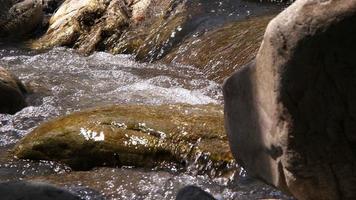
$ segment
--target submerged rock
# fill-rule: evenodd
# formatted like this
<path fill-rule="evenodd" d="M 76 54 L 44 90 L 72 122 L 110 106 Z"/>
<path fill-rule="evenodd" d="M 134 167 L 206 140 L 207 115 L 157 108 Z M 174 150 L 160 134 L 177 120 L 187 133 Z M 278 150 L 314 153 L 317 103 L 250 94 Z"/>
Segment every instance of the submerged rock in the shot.
<path fill-rule="evenodd" d="M 355 175 L 356 147 L 355 131 L 356 103 L 356 61 L 354 57 L 356 42 L 356 1 L 350 0 L 343 1 L 337 0 L 322 1 L 314 0 L 299 0 L 271 21 L 266 31 L 262 45 L 256 58 L 256 62 L 252 62 L 233 75 L 225 82 L 224 89 L 226 126 L 233 152 L 240 162 L 250 173 L 279 188 L 290 192 L 298 199 L 356 199 Z"/>
<path fill-rule="evenodd" d="M 121 165 L 151 167 L 170 162 L 185 165 L 193 164 L 199 172 L 205 172 L 215 177 L 231 171 L 234 163 L 223 127 L 223 120 L 222 107 L 215 105 L 196 106 L 180 105 L 146 106 L 133 105 L 123 105 L 92 109 L 76 113 L 42 124 L 20 142 L 15 149 L 15 155 L 19 158 L 41 160 L 54 160 L 63 162 L 75 169 L 90 169 L 96 166 L 123 166 Z"/>
<path fill-rule="evenodd" d="M 6 113 L 13 114 L 25 107 L 26 105 L 25 97 L 24 96 L 27 92 L 25 87 L 18 78 L 13 75 L 13 74 L 1 67 L 0 68 L 0 113 Z"/>
<path fill-rule="evenodd" d="M 37 0 L 24 0 L 20 1 L 16 0 L 6 0 L 3 2 L 1 2 L 0 15 L 0 40 L 4 39 L 15 38 L 19 38 L 28 35 L 32 34 L 35 29 L 42 23 L 43 17 L 42 5 L 41 1 Z"/>
<path fill-rule="evenodd" d="M 0 193 L 1 199 L 8 200 L 34 200 L 32 199 L 41 200 L 80 200 L 81 198 L 67 191 L 48 184 L 42 183 L 29 182 L 21 181 L 14 181 L 8 182 L 0 183 Z"/>
<path fill-rule="evenodd" d="M 200 188 L 196 186 L 187 186 L 179 190 L 179 191 L 176 197 L 176 200 L 215 200 L 215 198 L 211 195 Z"/>

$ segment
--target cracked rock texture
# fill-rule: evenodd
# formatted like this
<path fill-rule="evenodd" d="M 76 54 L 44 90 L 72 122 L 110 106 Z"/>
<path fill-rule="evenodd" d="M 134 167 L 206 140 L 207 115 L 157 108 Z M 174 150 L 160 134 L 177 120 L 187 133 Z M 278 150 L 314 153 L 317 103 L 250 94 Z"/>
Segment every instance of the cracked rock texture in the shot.
<path fill-rule="evenodd" d="M 233 74 L 224 84 L 225 110 L 225 122 L 233 153 L 248 172 L 277 187 L 291 193 L 298 199 L 356 199 L 356 193 L 356 155 L 356 105 L 356 62 L 355 58 L 356 34 L 356 0 L 298 0 L 269 23 L 263 42 L 255 61 Z"/>

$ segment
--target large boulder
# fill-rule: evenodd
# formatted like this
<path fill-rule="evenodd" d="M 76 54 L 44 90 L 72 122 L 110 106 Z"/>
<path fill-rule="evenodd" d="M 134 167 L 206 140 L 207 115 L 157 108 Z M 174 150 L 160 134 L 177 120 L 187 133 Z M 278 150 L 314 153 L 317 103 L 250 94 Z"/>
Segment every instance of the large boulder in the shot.
<path fill-rule="evenodd" d="M 13 75 L 13 74 L 1 67 L 0 68 L 0 113 L 6 113 L 13 114 L 25 107 L 26 105 L 25 97 L 24 96 L 27 92 L 25 87 L 18 78 Z"/>
<path fill-rule="evenodd" d="M 356 45 L 356 0 L 298 0 L 269 23 L 263 42 L 255 61 L 246 66 L 226 80 L 224 87 L 225 109 L 225 122 L 233 153 L 240 163 L 252 174 L 271 184 L 291 193 L 298 199 L 356 199 L 356 131 L 356 86 L 356 61 L 354 57 Z"/>
<path fill-rule="evenodd" d="M 144 106 L 140 105 L 120 105 L 100 108 L 79 112 L 44 123 L 20 141 L 15 150 L 15 154 L 18 158 L 40 160 L 54 160 L 63 162 L 76 170 L 86 170 L 98 166 L 127 166 L 150 167 L 159 166 L 163 163 L 175 163 L 183 167 L 190 166 L 192 170 L 209 174 L 213 176 L 219 176 L 233 171 L 235 165 L 229 149 L 227 138 L 223 125 L 223 114 L 221 106 L 209 105 L 194 106 L 182 105 Z"/>
<path fill-rule="evenodd" d="M 43 17 L 42 4 L 41 0 L 24 0 L 20 1 L 16 0 L 5 0 L 1 3 L 0 14 L 0 40 L 5 39 L 13 38 L 17 38 L 33 34 L 33 31 L 42 24 Z"/>
<path fill-rule="evenodd" d="M 8 200 L 34 200 L 32 199 L 41 200 L 81 200 L 81 198 L 70 192 L 60 188 L 44 183 L 37 182 L 15 181 L 10 182 L 6 182 L 0 183 L 0 193 L 1 199 Z"/>

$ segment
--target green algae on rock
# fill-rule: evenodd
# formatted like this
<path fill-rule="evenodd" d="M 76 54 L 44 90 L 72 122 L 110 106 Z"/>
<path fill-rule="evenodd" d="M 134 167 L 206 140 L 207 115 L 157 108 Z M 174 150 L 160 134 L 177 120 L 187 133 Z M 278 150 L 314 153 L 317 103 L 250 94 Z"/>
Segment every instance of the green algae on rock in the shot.
<path fill-rule="evenodd" d="M 98 166 L 120 166 L 125 165 L 143 167 L 152 167 L 171 162 L 179 164 L 188 165 L 194 162 L 198 171 L 211 173 L 212 176 L 219 175 L 229 171 L 234 162 L 224 130 L 223 123 L 223 114 L 222 107 L 218 105 L 202 105 L 198 106 L 178 105 L 146 106 L 138 105 L 120 105 L 93 109 L 76 113 L 47 122 L 37 128 L 20 142 L 15 149 L 15 154 L 18 158 L 40 160 L 52 160 L 64 162 L 74 169 L 86 170 Z"/>

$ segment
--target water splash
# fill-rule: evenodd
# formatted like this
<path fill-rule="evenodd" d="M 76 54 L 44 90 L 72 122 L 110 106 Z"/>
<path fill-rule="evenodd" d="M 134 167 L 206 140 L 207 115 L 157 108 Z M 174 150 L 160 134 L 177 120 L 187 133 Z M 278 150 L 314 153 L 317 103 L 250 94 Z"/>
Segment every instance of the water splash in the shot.
<path fill-rule="evenodd" d="M 102 131 L 99 133 L 95 131 L 90 130 L 85 128 L 81 128 L 80 131 L 79 135 L 83 136 L 85 139 L 86 140 L 100 141 L 104 141 L 105 140 L 105 136 L 103 131 Z"/>
<path fill-rule="evenodd" d="M 199 71 L 192 67 L 179 65 L 175 66 L 170 66 L 158 64 L 143 64 L 135 62 L 132 56 L 124 55 L 113 55 L 103 52 L 97 52 L 88 57 L 81 56 L 70 49 L 58 48 L 39 54 L 17 50 L 0 50 L 0 65 L 4 66 L 21 78 L 36 93 L 28 96 L 28 101 L 32 106 L 26 108 L 14 115 L 0 115 L 0 146 L 12 144 L 16 142 L 41 122 L 48 120 L 52 118 L 86 108 L 103 105 L 128 103 L 149 104 L 171 104 L 178 103 L 197 104 L 220 103 L 222 98 L 219 85 L 206 79 Z"/>

